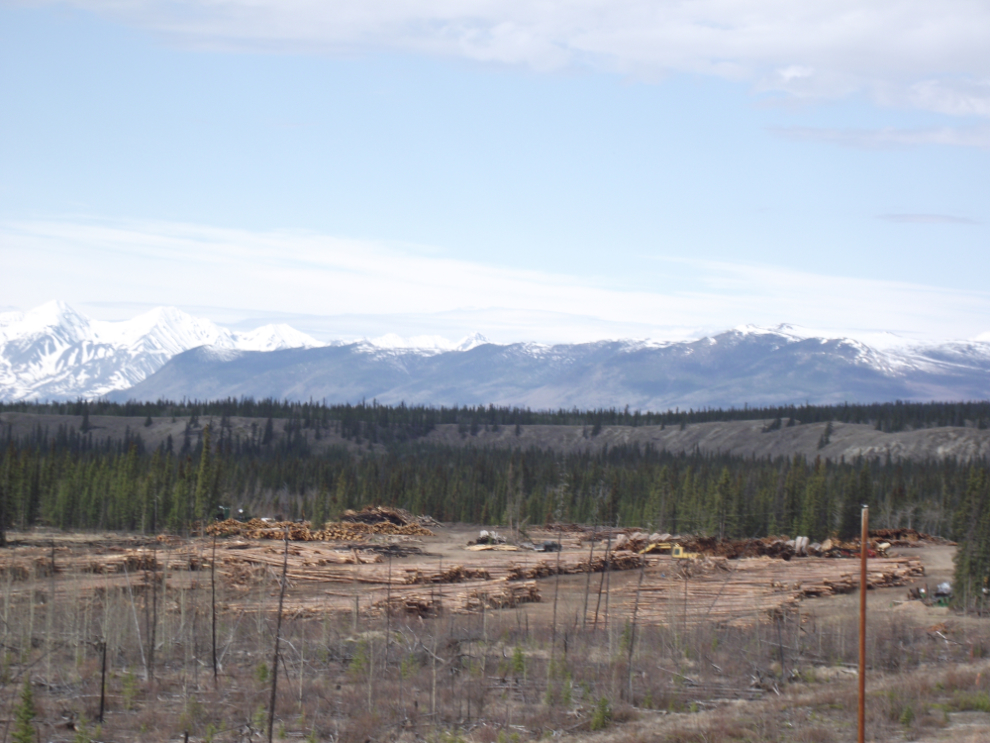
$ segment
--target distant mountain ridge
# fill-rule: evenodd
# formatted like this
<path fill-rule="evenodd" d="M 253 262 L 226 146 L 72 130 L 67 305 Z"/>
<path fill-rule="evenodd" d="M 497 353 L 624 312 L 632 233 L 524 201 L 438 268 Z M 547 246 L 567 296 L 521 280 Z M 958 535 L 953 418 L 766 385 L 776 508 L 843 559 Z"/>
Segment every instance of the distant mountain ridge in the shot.
<path fill-rule="evenodd" d="M 53 301 L 29 311 L 0 313 L 0 400 L 96 398 L 116 390 L 129 388 L 155 372 L 176 355 L 193 348 L 204 346 L 223 349 L 263 352 L 296 347 L 315 347 L 323 344 L 286 325 L 267 325 L 246 333 L 235 333 L 206 320 L 194 317 L 174 307 L 159 307 L 127 321 L 115 322 L 93 320 L 79 313 L 63 302 Z"/>
<path fill-rule="evenodd" d="M 694 341 L 665 343 L 614 341 L 564 345 L 482 343 L 466 350 L 425 354 L 408 348 L 384 349 L 361 343 L 262 353 L 201 348 L 179 354 L 153 375 L 128 390 L 110 394 L 112 400 L 214 399 L 228 396 L 342 402 L 376 399 L 380 402 L 436 405 L 471 404 L 519 405 L 538 409 L 610 407 L 655 410 L 805 403 L 877 402 L 899 400 L 973 400 L 990 398 L 990 343 L 978 341 L 878 350 L 852 339 L 802 337 L 779 330 L 742 328 Z"/>
<path fill-rule="evenodd" d="M 405 339 L 392 335 L 355 342 L 321 342 L 286 325 L 267 325 L 247 333 L 236 333 L 171 307 L 158 308 L 125 322 L 90 320 L 62 302 L 52 302 L 25 313 L 0 313 L 0 400 L 97 398 L 149 400 L 243 397 L 356 402 L 363 399 L 436 405 L 495 404 L 550 408 L 626 407 L 647 410 L 803 403 L 878 402 L 896 400 L 970 400 L 990 398 L 990 340 L 918 344 L 887 334 L 867 343 L 837 334 L 820 334 L 785 325 L 769 328 L 744 326 L 702 339 L 686 341 L 614 340 L 580 344 L 492 343 L 478 333 L 455 343 L 434 335 Z"/>

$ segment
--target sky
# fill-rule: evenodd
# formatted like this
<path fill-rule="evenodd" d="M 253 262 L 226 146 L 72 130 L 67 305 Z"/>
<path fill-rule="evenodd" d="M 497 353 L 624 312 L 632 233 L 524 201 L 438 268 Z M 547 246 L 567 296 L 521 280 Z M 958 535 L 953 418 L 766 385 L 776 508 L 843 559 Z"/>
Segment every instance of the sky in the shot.
<path fill-rule="evenodd" d="M 744 324 L 789 323 L 862 335 L 883 330 L 922 340 L 990 337 L 990 7 L 984 2 L 711 0 L 645 1 L 380 0 L 346 3 L 309 0 L 0 0 L 0 310 L 27 309 L 57 298 L 99 319 L 124 319 L 156 305 L 173 305 L 236 329 L 284 321 L 323 340 L 394 334 L 458 337 L 477 331 L 496 341 L 574 342 L 617 337 L 684 339 Z"/>

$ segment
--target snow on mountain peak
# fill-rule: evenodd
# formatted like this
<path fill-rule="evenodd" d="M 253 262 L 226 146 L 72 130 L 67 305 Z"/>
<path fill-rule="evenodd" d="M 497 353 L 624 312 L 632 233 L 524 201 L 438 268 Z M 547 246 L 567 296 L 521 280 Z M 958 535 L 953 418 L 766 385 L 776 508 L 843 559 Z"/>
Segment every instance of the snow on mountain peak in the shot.
<path fill-rule="evenodd" d="M 361 342 L 372 350 L 399 350 L 410 351 L 430 355 L 454 351 L 467 351 L 481 345 L 490 344 L 490 340 L 480 333 L 476 332 L 456 342 L 438 335 L 423 335 L 404 338 L 394 333 L 390 333 L 371 339 L 366 339 Z"/>
<path fill-rule="evenodd" d="M 320 347 L 325 345 L 306 334 L 296 330 L 287 324 L 269 324 L 246 333 L 235 334 L 235 347 L 240 350 L 261 351 L 270 351 L 291 348 L 309 348 Z"/>
<path fill-rule="evenodd" d="M 34 336 L 48 331 L 57 330 L 63 341 L 76 341 L 86 339 L 91 333 L 91 321 L 78 313 L 63 301 L 54 300 L 43 304 L 26 312 L 15 312 L 3 313 L 0 320 L 0 342 Z"/>
<path fill-rule="evenodd" d="M 246 333 L 234 333 L 206 319 L 195 317 L 175 307 L 157 307 L 129 320 L 113 321 L 92 320 L 60 301 L 52 301 L 25 312 L 0 313 L 0 399 L 91 398 L 116 390 L 129 388 L 157 371 L 175 355 L 194 348 L 206 346 L 218 349 L 263 351 L 322 345 L 316 340 L 285 325 L 268 325 Z"/>

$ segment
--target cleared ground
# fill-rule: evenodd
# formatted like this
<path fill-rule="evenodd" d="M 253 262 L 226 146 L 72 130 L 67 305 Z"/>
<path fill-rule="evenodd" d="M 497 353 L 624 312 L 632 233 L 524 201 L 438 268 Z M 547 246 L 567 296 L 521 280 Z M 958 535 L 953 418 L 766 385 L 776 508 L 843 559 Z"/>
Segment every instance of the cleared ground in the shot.
<path fill-rule="evenodd" d="M 479 528 L 451 525 L 428 537 L 373 536 L 355 543 L 290 541 L 275 726 L 287 736 L 338 742 L 465 738 L 480 743 L 559 736 L 606 741 L 853 740 L 856 589 L 848 586 L 857 561 L 819 558 L 678 561 L 652 557 L 640 571 L 632 554 L 616 553 L 608 571 L 573 572 L 604 558 L 604 543 L 564 532 L 562 553 L 466 549 Z M 14 546 L 0 553 L 5 669 L 0 690 L 7 721 L 26 674 L 34 682 L 44 740 L 175 740 L 256 740 L 264 737 L 284 546 L 280 540 L 217 539 L 216 574 L 211 569 L 214 540 L 36 532 L 12 535 Z M 982 658 L 990 647 L 988 620 L 906 600 L 909 587 L 951 578 L 952 547 L 897 548 L 889 560 L 870 561 L 875 588 L 869 592 L 870 740 L 990 740 L 990 669 Z M 105 723 L 97 732 L 102 645 L 109 646 Z M 496 609 L 510 586 L 538 599 Z M 214 686 L 212 664 L 213 605 L 217 616 L 218 677 Z M 556 532 L 529 531 L 534 542 L 557 537 Z M 840 591 L 815 599 L 824 584 Z"/>

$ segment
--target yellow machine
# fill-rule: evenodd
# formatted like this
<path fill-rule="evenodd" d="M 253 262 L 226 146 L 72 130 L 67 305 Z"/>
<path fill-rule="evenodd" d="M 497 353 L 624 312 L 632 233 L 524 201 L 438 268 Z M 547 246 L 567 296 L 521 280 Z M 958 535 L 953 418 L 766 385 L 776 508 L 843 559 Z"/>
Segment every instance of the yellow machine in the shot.
<path fill-rule="evenodd" d="M 639 554 L 657 553 L 668 554 L 677 559 L 697 559 L 701 554 L 685 550 L 681 544 L 669 542 L 658 542 L 649 545 L 644 549 L 639 552 Z"/>

